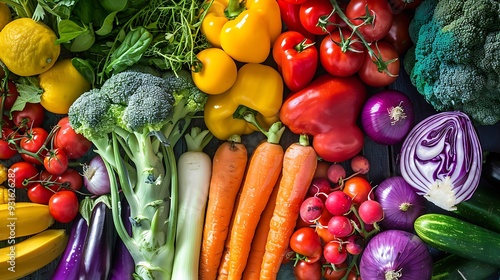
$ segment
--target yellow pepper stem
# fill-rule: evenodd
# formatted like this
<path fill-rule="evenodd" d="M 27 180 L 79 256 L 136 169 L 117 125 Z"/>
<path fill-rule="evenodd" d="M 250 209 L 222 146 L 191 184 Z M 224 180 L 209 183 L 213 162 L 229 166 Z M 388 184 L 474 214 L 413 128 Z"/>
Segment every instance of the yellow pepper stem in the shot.
<path fill-rule="evenodd" d="M 238 0 L 229 0 L 228 5 L 225 11 L 225 16 L 229 19 L 233 19 L 237 17 L 240 13 L 246 9 L 244 2 L 245 1 L 241 2 Z"/>

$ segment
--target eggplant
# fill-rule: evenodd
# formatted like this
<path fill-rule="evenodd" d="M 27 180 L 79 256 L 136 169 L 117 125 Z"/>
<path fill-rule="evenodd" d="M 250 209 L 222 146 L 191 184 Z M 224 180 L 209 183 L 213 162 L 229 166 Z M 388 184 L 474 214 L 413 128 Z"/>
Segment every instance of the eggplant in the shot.
<path fill-rule="evenodd" d="M 135 263 L 129 251 L 125 245 L 121 238 L 117 237 L 115 245 L 115 256 L 113 260 L 109 278 L 109 280 L 130 280 L 134 279 L 133 274 L 135 270 Z M 128 204 L 124 198 L 121 203 L 122 207 L 121 212 L 121 217 L 128 234 L 131 236 L 132 232 L 132 226 L 129 218 L 130 214 L 130 208 Z"/>
<path fill-rule="evenodd" d="M 79 275 L 78 279 L 82 280 L 93 279 L 107 279 L 110 271 L 114 244 L 116 235 L 112 217 L 111 209 L 103 202 L 99 202 L 94 206 L 89 223 L 89 227 L 82 252 L 83 256 L 80 265 Z"/>
<path fill-rule="evenodd" d="M 73 223 L 69 237 L 69 240 L 65 250 L 61 256 L 59 260 L 58 264 L 51 278 L 52 280 L 56 280 L 77 279 L 79 274 L 80 264 L 82 257 L 82 253 L 88 228 L 87 221 L 79 214 Z"/>
<path fill-rule="evenodd" d="M 482 176 L 491 184 L 495 186 L 500 186 L 500 153 L 492 152 L 491 152 L 486 156 L 486 160 L 483 164 L 482 172 Z"/>

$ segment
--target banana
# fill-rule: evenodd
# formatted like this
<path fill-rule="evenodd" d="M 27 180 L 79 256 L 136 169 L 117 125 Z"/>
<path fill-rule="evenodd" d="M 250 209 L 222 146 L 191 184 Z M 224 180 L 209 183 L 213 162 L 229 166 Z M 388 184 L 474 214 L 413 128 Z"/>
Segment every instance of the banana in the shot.
<path fill-rule="evenodd" d="M 11 202 L 4 204 L 0 204 L 0 240 L 13 239 L 11 238 L 33 235 L 47 229 L 55 222 L 49 211 L 49 209 L 47 205 L 28 202 L 20 202 L 12 203 Z"/>
<path fill-rule="evenodd" d="M 15 280 L 30 274 L 42 268 L 60 256 L 64 251 L 68 241 L 68 236 L 64 229 L 48 229 L 28 238 L 27 239 L 16 244 L 11 244 L 10 246 L 0 249 L 0 280 Z"/>

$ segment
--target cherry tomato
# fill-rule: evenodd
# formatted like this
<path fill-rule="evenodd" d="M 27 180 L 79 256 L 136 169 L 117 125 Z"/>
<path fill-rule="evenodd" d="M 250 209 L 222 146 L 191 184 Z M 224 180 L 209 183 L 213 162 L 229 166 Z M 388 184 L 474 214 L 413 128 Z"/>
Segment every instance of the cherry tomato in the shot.
<path fill-rule="evenodd" d="M 282 260 L 282 264 L 286 264 L 294 260 L 294 258 L 296 254 L 291 248 L 292 247 L 288 246 L 285 252 L 284 256 Z"/>
<path fill-rule="evenodd" d="M 372 57 L 366 51 L 364 61 L 358 73 L 362 81 L 366 84 L 373 87 L 384 87 L 394 82 L 398 77 L 400 69 L 400 63 L 399 56 L 395 48 L 387 42 L 380 41 L 373 45 L 374 57 Z M 380 66 L 385 63 L 385 68 Z"/>
<path fill-rule="evenodd" d="M 362 42 L 360 41 L 358 36 L 354 35 L 351 37 L 352 32 L 346 29 L 344 30 L 333 30 L 330 35 L 325 37 L 322 41 L 320 47 L 320 62 L 324 69 L 329 73 L 336 76 L 346 77 L 355 74 L 360 69 L 362 64 L 363 65 L 365 48 Z"/>
<path fill-rule="evenodd" d="M 12 112 L 12 119 L 15 125 L 22 131 L 27 129 L 41 126 L 44 119 L 45 113 L 44 109 L 40 103 L 26 103 L 25 107 L 20 111 L 16 111 Z"/>
<path fill-rule="evenodd" d="M 308 0 L 300 5 L 299 19 L 305 29 L 309 32 L 316 35 L 323 35 L 333 31 L 336 27 L 335 23 L 339 22 L 335 14 L 331 16 L 333 8 L 333 6 L 329 0 Z M 320 20 L 325 21 L 323 25 L 327 32 L 321 27 L 317 25 Z"/>
<path fill-rule="evenodd" d="M 61 174 L 67 170 L 69 161 L 67 156 L 63 150 L 61 149 L 56 149 L 49 151 L 49 153 L 44 157 L 44 161 L 43 163 L 46 170 L 52 174 L 58 175 Z"/>
<path fill-rule="evenodd" d="M 4 101 L 3 108 L 5 110 L 10 110 L 15 102 L 19 94 L 15 85 L 10 79 L 7 84 L 8 88 L 7 92 L 6 92 L 1 89 L 0 90 L 0 105 L 2 101 L 3 103 Z M 2 100 L 5 98 L 5 101 Z"/>
<path fill-rule="evenodd" d="M 68 116 L 66 116 L 59 120 L 57 124 L 59 128 L 56 132 L 54 138 L 54 148 L 60 148 L 65 152 L 69 159 L 79 159 L 89 151 L 92 145 L 93 144 L 82 135 L 76 133 L 70 125 Z"/>
<path fill-rule="evenodd" d="M 77 216 L 79 209 L 79 202 L 76 194 L 72 191 L 62 190 L 52 195 L 49 201 L 49 211 L 55 220 L 61 223 L 66 223 L 70 222 Z"/>
<path fill-rule="evenodd" d="M 348 264 L 346 260 L 343 263 L 332 266 L 333 265 L 326 266 L 323 271 L 323 275 L 324 279 L 329 280 L 339 280 L 343 278 L 347 273 Z"/>
<path fill-rule="evenodd" d="M 351 0 L 348 4 L 345 13 L 346 15 L 354 25 L 361 25 L 358 30 L 366 41 L 373 42 L 382 39 L 388 32 L 391 26 L 393 14 L 392 13 L 392 9 L 387 0 Z M 365 25 L 362 23 L 368 21 Z"/>
<path fill-rule="evenodd" d="M 322 276 L 321 263 L 319 262 L 314 262 L 312 263 L 301 260 L 299 260 L 296 265 L 295 265 L 293 270 L 295 276 L 297 280 L 320 280 Z"/>
<path fill-rule="evenodd" d="M 363 177 L 359 176 L 355 176 L 345 181 L 343 191 L 345 193 L 352 198 L 352 202 L 355 204 L 360 204 L 368 199 L 368 196 L 373 197 L 372 187 L 369 181 Z"/>
<path fill-rule="evenodd" d="M 307 257 L 311 257 L 315 258 L 321 255 L 322 251 L 322 247 L 321 240 L 314 228 L 310 227 L 304 227 L 296 230 L 292 235 L 290 239 L 290 246 L 292 250 L 299 254 Z"/>
<path fill-rule="evenodd" d="M 28 188 L 27 194 L 30 201 L 36 203 L 48 205 L 50 198 L 54 195 L 57 190 L 54 186 L 50 188 L 54 190 L 53 191 L 44 186 L 40 183 L 35 183 L 34 185 Z"/>
<path fill-rule="evenodd" d="M 13 121 L 8 117 L 10 116 L 4 115 L 3 116 L 3 117 L 1 121 L 2 123 L 2 128 L 4 128 L 4 127 L 13 129 L 15 125 L 14 125 Z"/>
<path fill-rule="evenodd" d="M 323 255 L 326 261 L 335 265 L 340 264 L 346 261 L 348 254 L 344 246 L 338 241 L 330 241 L 324 245 Z"/>
<path fill-rule="evenodd" d="M 36 127 L 27 129 L 20 141 L 20 147 L 25 150 L 32 153 L 36 153 L 40 150 L 39 156 L 43 159 L 46 154 L 46 152 L 43 148 L 49 134 L 46 130 L 40 127 Z M 32 156 L 21 152 L 21 156 L 24 160 L 34 164 L 41 165 L 43 164 L 43 162 Z"/>
<path fill-rule="evenodd" d="M 411 19 L 407 13 L 400 13 L 393 16 L 393 21 L 390 29 L 387 35 L 382 39 L 392 45 L 396 50 L 399 55 L 405 54 L 407 50 L 411 47 L 413 43 L 410 37 L 409 32 L 409 26 Z"/>
<path fill-rule="evenodd" d="M 305 36 L 315 42 L 315 35 L 310 33 L 305 29 L 300 21 L 300 4 L 292 4 L 284 0 L 277 0 L 278 5 L 280 9 L 281 18 L 288 31 L 295 31 L 299 32 Z"/>
<path fill-rule="evenodd" d="M 18 136 L 12 129 L 5 127 L 2 126 L 2 130 L 1 133 L 2 133 L 0 141 L 0 159 L 5 160 L 9 159 L 16 155 L 18 153 L 16 148 L 15 145 L 8 142 L 10 138 L 11 139 L 15 138 Z"/>
<path fill-rule="evenodd" d="M 71 168 L 67 168 L 62 174 L 58 175 L 55 179 L 56 182 L 65 184 L 65 186 L 70 188 L 74 190 L 79 190 L 82 188 L 83 184 L 83 179 L 81 175 L 75 169 Z"/>
<path fill-rule="evenodd" d="M 38 172 L 37 168 L 32 164 L 28 162 L 24 161 L 19 161 L 12 164 L 8 170 L 8 181 L 9 185 L 14 185 L 15 188 L 26 188 L 31 186 L 35 183 L 28 181 L 37 178 Z"/>

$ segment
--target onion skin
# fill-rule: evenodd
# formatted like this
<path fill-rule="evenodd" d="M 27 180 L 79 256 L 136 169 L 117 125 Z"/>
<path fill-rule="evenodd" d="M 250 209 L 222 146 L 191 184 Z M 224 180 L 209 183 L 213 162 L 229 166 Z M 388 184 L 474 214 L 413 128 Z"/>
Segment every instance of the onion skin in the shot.
<path fill-rule="evenodd" d="M 417 190 L 417 194 L 422 195 L 428 200 L 444 210 L 451 211 L 456 209 L 455 205 L 470 198 L 479 184 L 482 167 L 482 148 L 474 127 L 469 117 L 461 112 L 454 111 L 438 113 L 426 118 L 415 126 L 410 132 L 404 141 L 401 150 L 400 162 L 401 174 L 408 183 Z"/>
<path fill-rule="evenodd" d="M 413 232 L 413 226 L 415 219 L 426 212 L 426 202 L 425 198 L 417 194 L 414 188 L 407 183 L 402 176 L 395 176 L 383 180 L 375 189 L 375 200 L 381 204 L 384 212 L 384 219 L 378 223 L 383 229 L 396 229 Z"/>
<path fill-rule="evenodd" d="M 360 263 L 360 270 L 363 280 L 378 280 L 382 279 L 401 280 L 422 280 L 431 279 L 432 273 L 432 258 L 424 242 L 415 234 L 400 230 L 387 230 L 379 233 L 370 240 L 363 252 Z"/>
<path fill-rule="evenodd" d="M 393 145 L 402 142 L 414 124 L 414 113 L 413 104 L 405 93 L 395 90 L 382 90 L 369 97 L 365 103 L 361 111 L 361 124 L 365 133 L 373 142 L 384 145 Z"/>
<path fill-rule="evenodd" d="M 86 188 L 90 193 L 97 195 L 110 194 L 110 179 L 105 165 L 102 159 L 99 155 L 97 155 L 90 160 L 89 164 L 83 167 L 83 181 Z"/>

